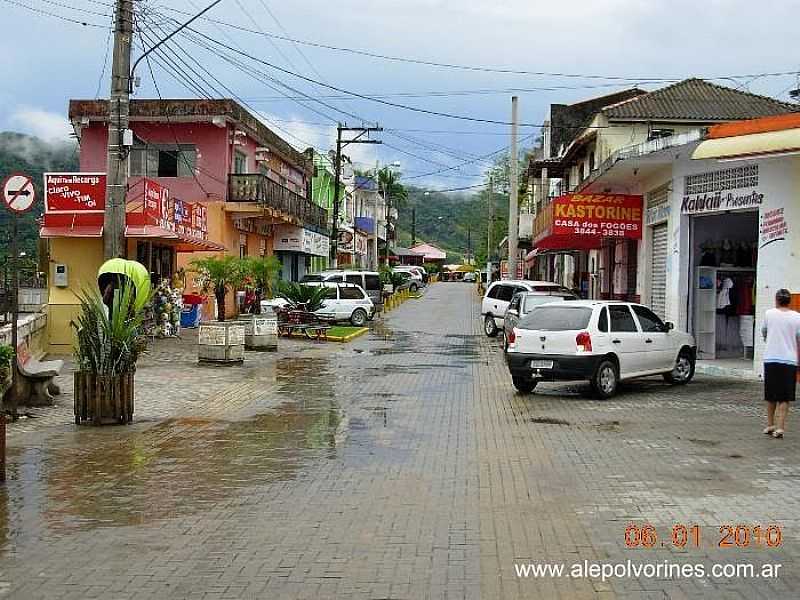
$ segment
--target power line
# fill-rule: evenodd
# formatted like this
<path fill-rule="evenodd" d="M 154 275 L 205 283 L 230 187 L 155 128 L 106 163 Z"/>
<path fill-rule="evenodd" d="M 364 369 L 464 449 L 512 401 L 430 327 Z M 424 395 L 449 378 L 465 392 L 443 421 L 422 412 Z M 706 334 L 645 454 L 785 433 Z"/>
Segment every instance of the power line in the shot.
<path fill-rule="evenodd" d="M 259 63 L 284 73 L 311 83 L 345 94 L 384 105 L 409 111 L 447 118 L 482 123 L 504 125 L 510 125 L 511 122 L 460 115 L 405 105 L 369 96 L 334 86 L 305 76 L 274 64 L 232 47 L 190 27 L 185 28 L 214 44 Z M 320 100 L 314 100 L 345 114 L 345 111 L 329 105 Z M 520 126 L 527 127 L 542 127 L 540 125 L 521 123 Z"/>
<path fill-rule="evenodd" d="M 1 0 L 9 4 L 17 6 L 35 13 L 59 19 L 68 22 L 87 27 L 92 27 L 106 29 L 110 26 L 75 19 L 52 12 L 30 6 L 14 0 Z"/>
<path fill-rule="evenodd" d="M 653 83 L 661 83 L 680 80 L 675 78 L 665 77 L 639 77 L 555 72 L 523 70 L 506 68 L 448 63 L 429 60 L 395 56 L 370 51 L 331 45 L 288 37 L 272 33 L 261 32 L 220 20 L 206 17 L 205 20 L 234 29 L 252 34 L 264 36 L 306 46 L 353 54 L 377 59 L 451 69 L 482 72 L 549 77 L 554 77 L 578 79 L 589 79 L 624 82 Z M 765 73 L 706 77 L 701 78 L 710 80 L 725 79 L 746 79 L 757 76 L 771 77 L 776 76 L 795 75 L 797 71 L 769 72 Z M 184 11 L 170 7 L 163 7 L 167 10 L 181 14 L 191 14 Z"/>

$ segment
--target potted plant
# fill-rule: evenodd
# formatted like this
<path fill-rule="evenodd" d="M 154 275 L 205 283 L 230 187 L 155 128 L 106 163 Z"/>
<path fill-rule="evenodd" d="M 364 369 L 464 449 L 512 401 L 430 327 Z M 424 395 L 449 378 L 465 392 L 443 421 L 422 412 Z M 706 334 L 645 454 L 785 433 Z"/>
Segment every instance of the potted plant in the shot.
<path fill-rule="evenodd" d="M 330 288 L 323 286 L 310 286 L 292 282 L 281 282 L 278 288 L 278 295 L 287 301 L 289 310 L 301 310 L 309 313 L 313 313 L 322 308 L 327 293 Z"/>
<path fill-rule="evenodd" d="M 110 308 L 104 302 L 104 298 L 97 292 L 85 292 L 79 295 L 80 308 L 77 320 L 72 322 L 77 341 L 75 353 L 76 369 L 74 376 L 74 396 L 76 425 L 89 420 L 96 425 L 111 421 L 131 423 L 134 409 L 134 376 L 138 359 L 146 346 L 146 338 L 143 325 L 143 309 L 136 299 L 136 293 L 132 284 L 124 282 L 114 290 Z"/>
<path fill-rule="evenodd" d="M 244 359 L 244 344 L 245 328 L 243 324 L 237 321 L 226 321 L 226 296 L 229 291 L 235 291 L 244 279 L 243 260 L 228 255 L 220 257 L 208 257 L 194 260 L 191 264 L 192 268 L 198 275 L 197 280 L 204 292 L 212 292 L 217 302 L 217 320 L 200 323 L 198 338 L 198 358 L 200 362 L 227 363 L 241 363 Z"/>
<path fill-rule="evenodd" d="M 247 314 L 240 315 L 239 320 L 245 324 L 245 347 L 249 350 L 268 351 L 277 350 L 278 342 L 277 317 L 272 309 L 266 314 L 262 313 L 261 300 L 267 298 L 272 298 L 276 279 L 281 269 L 281 262 L 274 256 L 267 257 L 252 257 L 243 260 L 243 268 L 247 295 L 246 308 Z"/>

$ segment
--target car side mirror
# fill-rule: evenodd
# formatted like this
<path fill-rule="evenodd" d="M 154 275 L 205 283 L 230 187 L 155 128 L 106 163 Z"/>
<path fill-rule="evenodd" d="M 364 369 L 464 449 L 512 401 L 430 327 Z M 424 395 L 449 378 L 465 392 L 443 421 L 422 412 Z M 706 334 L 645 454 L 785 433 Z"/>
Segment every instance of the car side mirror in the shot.
<path fill-rule="evenodd" d="M 674 329 L 674 325 L 672 322 L 668 321 L 664 323 L 665 332 L 666 331 L 670 331 Z"/>

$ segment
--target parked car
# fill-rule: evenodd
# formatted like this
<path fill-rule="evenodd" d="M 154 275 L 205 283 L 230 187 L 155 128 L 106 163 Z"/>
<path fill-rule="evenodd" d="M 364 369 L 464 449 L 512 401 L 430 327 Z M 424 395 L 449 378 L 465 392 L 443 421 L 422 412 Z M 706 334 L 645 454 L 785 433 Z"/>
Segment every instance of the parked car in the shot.
<path fill-rule="evenodd" d="M 375 306 L 366 291 L 358 285 L 350 283 L 343 283 L 326 281 L 324 282 L 309 282 L 305 285 L 314 286 L 324 286 L 329 290 L 322 307 L 314 313 L 322 319 L 333 321 L 349 321 L 354 327 L 363 327 L 369 319 L 373 318 L 375 311 Z"/>
<path fill-rule="evenodd" d="M 464 274 L 463 279 L 464 282 L 475 283 L 477 280 L 477 274 L 474 272 L 468 272 Z"/>
<path fill-rule="evenodd" d="M 523 317 L 509 335 L 505 355 L 514 386 L 521 392 L 530 393 L 540 381 L 565 381 L 588 380 L 597 396 L 605 399 L 614 395 L 620 381 L 640 377 L 661 374 L 667 382 L 686 385 L 695 375 L 696 347 L 693 336 L 685 332 L 676 331 L 672 323 L 663 321 L 648 308 L 639 304 L 610 301 L 577 300 L 539 306 Z"/>
<path fill-rule="evenodd" d="M 416 265 L 397 265 L 394 270 L 402 270 L 411 272 L 416 274 L 425 286 L 427 284 L 429 279 L 427 271 L 424 267 Z"/>
<path fill-rule="evenodd" d="M 539 292 L 559 295 L 574 294 L 571 290 L 556 283 L 541 281 L 517 280 L 503 280 L 493 282 L 488 288 L 482 301 L 481 312 L 484 323 L 484 332 L 489 337 L 495 337 L 503 326 L 503 322 L 506 311 L 515 293 L 520 292 Z"/>
<path fill-rule="evenodd" d="M 359 286 L 367 292 L 374 305 L 381 305 L 383 301 L 383 287 L 381 283 L 379 272 L 368 271 L 346 270 L 328 270 L 317 273 L 307 274 L 302 281 L 303 283 L 316 282 L 342 282 L 351 283 Z"/>
<path fill-rule="evenodd" d="M 419 287 L 418 280 L 413 277 L 411 272 L 405 271 L 395 271 L 395 274 L 399 275 L 402 279 L 402 283 L 393 287 L 395 292 L 399 291 L 408 290 L 415 294 Z"/>
<path fill-rule="evenodd" d="M 555 302 L 579 300 L 578 296 L 572 293 L 554 294 L 547 292 L 517 292 L 512 299 L 505 314 L 503 325 L 504 349 L 507 345 L 507 340 L 510 333 L 517 325 L 521 318 L 533 310 L 535 307 Z"/>
<path fill-rule="evenodd" d="M 418 270 L 418 267 L 410 267 L 398 266 L 393 269 L 394 272 L 408 274 L 411 279 L 407 289 L 409 289 L 412 293 L 416 293 L 421 288 L 425 285 L 425 284 L 422 272 Z"/>

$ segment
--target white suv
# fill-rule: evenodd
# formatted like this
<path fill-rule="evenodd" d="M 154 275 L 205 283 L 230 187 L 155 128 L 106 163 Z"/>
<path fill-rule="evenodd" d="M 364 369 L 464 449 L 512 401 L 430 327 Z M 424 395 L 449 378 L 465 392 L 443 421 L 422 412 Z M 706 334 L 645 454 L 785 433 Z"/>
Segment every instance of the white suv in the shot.
<path fill-rule="evenodd" d="M 482 301 L 481 312 L 484 323 L 484 331 L 487 336 L 494 337 L 502 328 L 507 309 L 514 295 L 519 292 L 532 292 L 551 293 L 555 295 L 573 295 L 572 291 L 556 283 L 541 281 L 517 280 L 500 280 L 492 283 L 488 288 Z"/>
<path fill-rule="evenodd" d="M 619 381 L 638 377 L 661 374 L 669 383 L 686 384 L 694 377 L 696 350 L 694 338 L 689 333 L 676 331 L 670 322 L 665 323 L 645 306 L 625 302 L 579 300 L 538 306 L 522 318 L 507 337 L 506 359 L 515 388 L 524 393 L 530 393 L 540 380 L 553 381 L 589 380 L 595 393 L 602 398 L 608 398 L 616 392 Z"/>
<path fill-rule="evenodd" d="M 303 284 L 310 286 L 323 286 L 329 289 L 321 309 L 314 312 L 322 319 L 333 321 L 349 321 L 354 327 L 362 327 L 374 316 L 375 310 L 374 304 L 366 292 L 359 286 L 355 284 L 331 282 L 310 282 Z"/>

